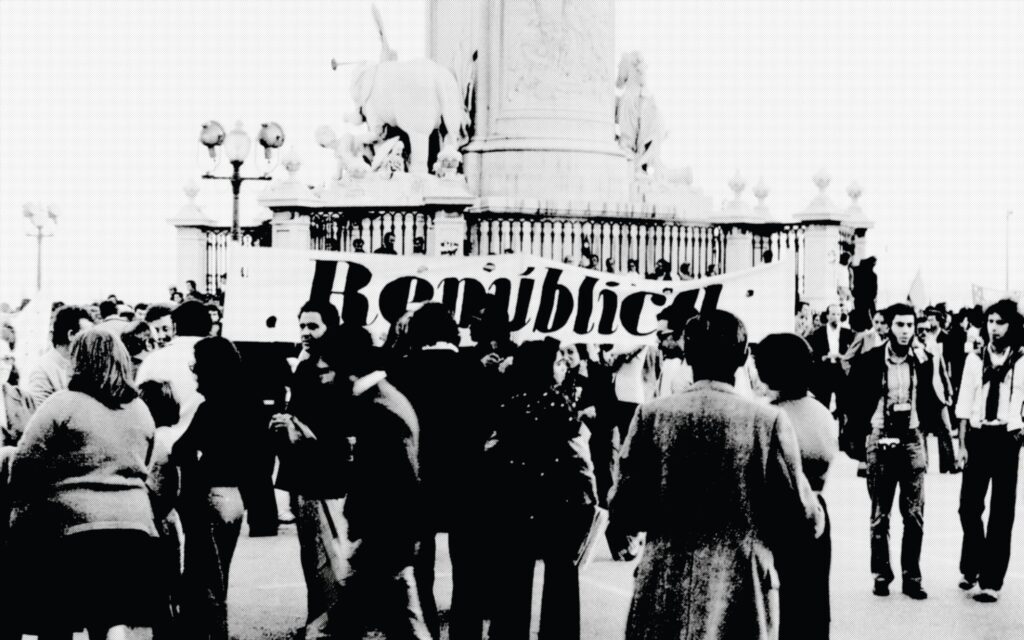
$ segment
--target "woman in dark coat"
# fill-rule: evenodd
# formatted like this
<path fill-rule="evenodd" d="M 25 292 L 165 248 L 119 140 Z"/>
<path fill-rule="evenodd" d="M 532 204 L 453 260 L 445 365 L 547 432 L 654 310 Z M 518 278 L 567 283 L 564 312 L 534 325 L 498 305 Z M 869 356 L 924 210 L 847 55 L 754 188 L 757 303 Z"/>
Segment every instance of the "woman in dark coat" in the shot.
<path fill-rule="evenodd" d="M 780 579 L 780 640 L 828 640 L 830 625 L 830 589 L 831 545 L 830 528 L 825 501 L 821 496 L 829 466 L 838 452 L 838 435 L 836 425 L 829 411 L 809 393 L 813 364 L 812 350 L 804 339 L 794 334 L 774 334 L 766 337 L 756 346 L 755 359 L 761 380 L 776 394 L 774 403 L 785 412 L 794 427 L 800 451 L 803 471 L 825 514 L 825 531 L 819 538 L 794 534 L 791 538 L 779 541 L 776 549 L 776 566 Z"/>
<path fill-rule="evenodd" d="M 597 501 L 594 475 L 586 440 L 589 434 L 579 423 L 574 404 L 558 390 L 567 370 L 556 340 L 524 343 L 516 353 L 511 372 L 512 394 L 499 408 L 496 433 L 486 453 L 491 476 L 496 546 L 504 556 L 493 579 L 503 592 L 493 614 L 490 635 L 495 640 L 524 640 L 530 637 L 533 573 L 537 559 L 545 562 L 540 631 L 540 640 L 572 640 L 580 638 L 580 609 L 577 552 L 588 531 Z"/>
<path fill-rule="evenodd" d="M 205 398 L 184 434 L 173 446 L 171 460 L 182 468 L 182 492 L 179 509 L 185 536 L 185 560 L 181 603 L 182 625 L 190 638 L 228 640 L 227 593 L 230 565 L 240 533 L 244 509 L 240 488 L 251 482 L 254 468 L 248 453 L 252 442 L 262 431 L 255 396 L 245 386 L 241 359 L 233 344 L 225 338 L 211 337 L 196 342 L 194 371 L 198 384 L 198 390 Z"/>

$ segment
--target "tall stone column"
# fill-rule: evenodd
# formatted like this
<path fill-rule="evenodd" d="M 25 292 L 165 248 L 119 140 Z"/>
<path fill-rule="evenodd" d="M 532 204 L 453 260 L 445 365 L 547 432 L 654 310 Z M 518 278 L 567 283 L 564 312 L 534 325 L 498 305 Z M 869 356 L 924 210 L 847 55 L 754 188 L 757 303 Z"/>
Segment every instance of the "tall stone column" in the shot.
<path fill-rule="evenodd" d="M 429 50 L 436 61 L 452 68 L 461 81 L 472 81 L 473 91 L 474 136 L 464 152 L 465 171 L 472 192 L 487 201 L 533 199 L 548 201 L 620 202 L 628 199 L 629 177 L 626 159 L 615 141 L 614 102 L 614 0 L 431 0 L 427 17 L 431 28 Z"/>

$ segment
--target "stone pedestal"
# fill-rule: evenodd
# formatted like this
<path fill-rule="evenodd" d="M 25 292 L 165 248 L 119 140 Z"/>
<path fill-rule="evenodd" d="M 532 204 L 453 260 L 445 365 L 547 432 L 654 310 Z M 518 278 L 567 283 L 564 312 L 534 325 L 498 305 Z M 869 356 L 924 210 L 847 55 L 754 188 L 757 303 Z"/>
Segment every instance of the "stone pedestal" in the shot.
<path fill-rule="evenodd" d="M 271 223 L 272 227 L 272 247 L 299 250 L 307 250 L 311 247 L 310 228 L 310 216 L 294 211 L 274 211 Z"/>
<path fill-rule="evenodd" d="M 726 233 L 725 252 L 725 260 L 726 272 L 730 273 L 754 267 L 753 258 L 753 236 L 748 230 L 732 226 Z"/>
<path fill-rule="evenodd" d="M 628 200 L 630 177 L 626 159 L 615 141 L 614 104 L 614 2 L 610 0 L 431 0 L 428 11 L 430 28 L 429 51 L 436 61 L 452 68 L 461 81 L 471 80 L 475 89 L 473 102 L 474 136 L 464 151 L 465 172 L 472 192 L 482 198 L 529 198 L 551 201 L 619 202 Z"/>
<path fill-rule="evenodd" d="M 467 233 L 467 225 L 464 215 L 457 211 L 438 211 L 435 215 L 432 223 L 427 232 L 427 255 L 434 256 L 448 255 L 459 256 L 464 255 L 464 245 Z"/>
<path fill-rule="evenodd" d="M 837 284 L 839 280 L 839 269 L 845 269 L 839 263 L 840 229 L 838 223 L 817 222 L 807 224 L 804 237 L 805 242 L 804 247 L 806 268 L 804 274 L 804 294 L 802 299 L 811 305 L 812 310 L 819 311 L 825 309 L 827 305 L 838 301 Z"/>
<path fill-rule="evenodd" d="M 206 283 L 208 270 L 207 257 L 206 234 L 202 225 L 211 224 L 211 220 L 192 220 L 176 219 L 172 221 L 176 228 L 176 243 L 177 257 L 175 282 L 180 286 L 188 280 L 193 280 L 198 283 Z"/>

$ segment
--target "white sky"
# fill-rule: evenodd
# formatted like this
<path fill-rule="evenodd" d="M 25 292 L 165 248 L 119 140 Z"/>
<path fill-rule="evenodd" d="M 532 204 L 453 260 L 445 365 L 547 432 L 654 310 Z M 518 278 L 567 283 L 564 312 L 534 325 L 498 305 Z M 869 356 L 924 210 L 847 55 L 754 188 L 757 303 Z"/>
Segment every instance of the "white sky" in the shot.
<path fill-rule="evenodd" d="M 1011 288 L 1024 288 L 1024 44 L 1024 2 L 870 1 L 814 2 L 675 0 L 618 0 L 615 63 L 623 50 L 640 49 L 648 60 L 650 83 L 671 132 L 663 154 L 669 165 L 692 165 L 696 184 L 720 203 L 731 195 L 726 183 L 738 168 L 752 187 L 762 177 L 772 192 L 767 202 L 773 211 L 791 213 L 802 209 L 816 193 L 810 177 L 823 166 L 834 176 L 829 194 L 845 207 L 847 185 L 855 178 L 863 187 L 862 207 L 878 223 L 870 236 L 884 290 L 903 294 L 920 265 L 933 298 L 966 301 L 971 282 L 1003 288 L 1005 213 L 1010 208 Z M 329 59 L 375 59 L 379 49 L 368 2 L 357 0 L 170 1 L 0 1 L 0 300 L 14 301 L 35 288 L 35 243 L 23 232 L 22 203 L 32 200 L 56 203 L 63 214 L 55 237 L 46 241 L 45 279 L 63 299 L 98 298 L 115 291 L 127 299 L 162 298 L 174 276 L 174 230 L 166 222 L 186 202 L 180 187 L 200 175 L 195 160 L 199 124 L 215 118 L 227 127 L 242 119 L 253 136 L 262 121 L 277 120 L 305 160 L 302 178 L 317 185 L 327 180 L 333 161 L 314 143 L 313 132 L 320 123 L 340 127 L 349 104 L 346 75 L 330 70 Z M 377 0 L 391 44 L 405 60 L 425 55 L 425 0 Z M 229 186 L 219 182 L 203 184 L 199 202 L 215 218 L 230 218 Z M 254 212 L 254 195 L 263 185 L 243 185 L 243 208 Z"/>

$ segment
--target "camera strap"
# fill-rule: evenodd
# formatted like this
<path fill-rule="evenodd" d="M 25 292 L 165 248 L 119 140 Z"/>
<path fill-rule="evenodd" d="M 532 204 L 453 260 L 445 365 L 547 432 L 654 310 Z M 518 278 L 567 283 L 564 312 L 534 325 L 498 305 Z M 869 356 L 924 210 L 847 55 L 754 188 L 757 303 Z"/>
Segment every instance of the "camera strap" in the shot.
<path fill-rule="evenodd" d="M 882 380 L 883 400 L 884 416 L 888 417 L 891 413 L 894 402 L 890 402 L 889 372 L 890 364 L 888 357 L 888 348 L 886 348 L 886 352 L 883 356 L 884 360 L 884 365 L 882 371 Z M 912 407 L 916 399 L 917 376 L 915 368 L 911 361 L 911 353 L 908 353 L 904 362 L 909 368 L 910 383 L 906 400 L 897 397 L 895 404 L 910 403 Z"/>

